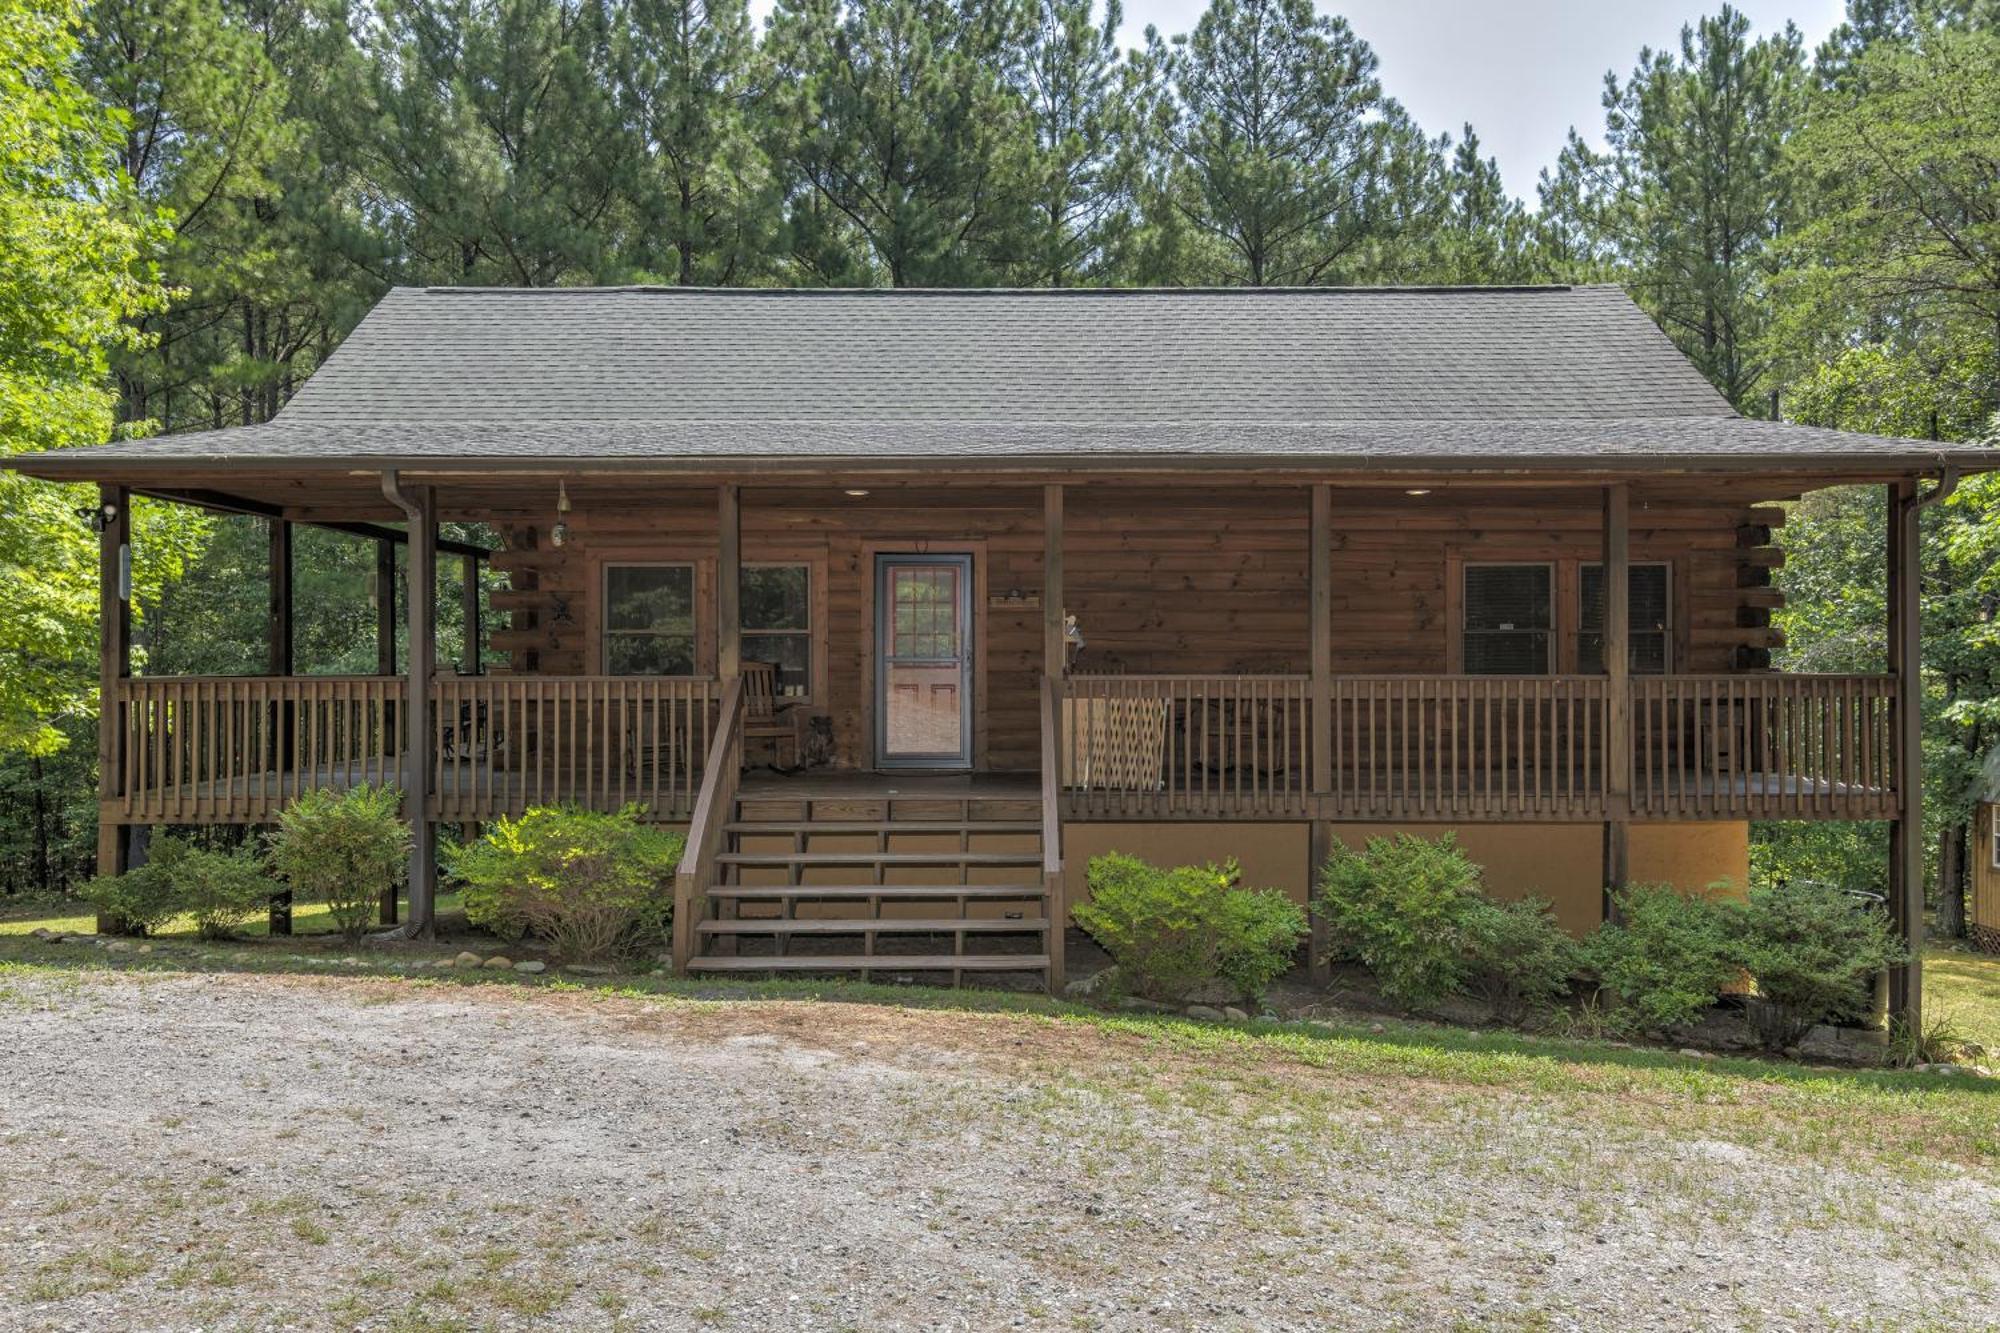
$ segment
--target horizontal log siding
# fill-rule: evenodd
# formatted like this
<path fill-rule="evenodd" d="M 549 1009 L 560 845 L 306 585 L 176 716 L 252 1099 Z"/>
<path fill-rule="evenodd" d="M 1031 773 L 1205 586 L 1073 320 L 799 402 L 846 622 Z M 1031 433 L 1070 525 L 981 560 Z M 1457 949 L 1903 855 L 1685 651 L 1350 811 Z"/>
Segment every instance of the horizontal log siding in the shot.
<path fill-rule="evenodd" d="M 1066 603 L 1088 643 L 1075 668 L 1089 672 L 1280 675 L 1309 673 L 1308 496 L 1304 487 L 1202 491 L 1075 486 L 1066 503 Z M 871 550 L 973 547 L 983 568 L 982 763 L 997 771 L 1036 767 L 1041 610 L 1041 510 L 1039 492 L 1021 486 L 972 492 L 880 493 L 863 501 L 820 500 L 817 493 L 743 491 L 742 544 L 746 562 L 802 560 L 815 566 L 820 686 L 813 710 L 832 718 L 839 762 L 854 765 L 866 755 Z M 1447 673 L 1456 600 L 1449 576 L 1458 561 L 1547 560 L 1561 562 L 1562 625 L 1573 632 L 1574 564 L 1600 557 L 1599 510 L 1593 501 L 1556 506 L 1493 490 L 1460 500 L 1448 494 L 1370 499 L 1336 491 L 1330 577 L 1335 673 L 1367 676 Z M 572 539 L 559 551 L 529 525 L 502 526 L 510 545 L 493 563 L 534 587 L 498 595 L 495 604 L 516 618 L 493 639 L 525 671 L 586 674 L 599 670 L 601 567 L 604 562 L 690 560 L 698 563 L 700 671 L 714 670 L 714 493 L 692 490 L 642 504 L 579 503 L 569 516 Z M 1674 563 L 1677 672 L 1708 674 L 1740 671 L 1771 646 L 1769 570 L 1779 562 L 1767 529 L 1778 511 L 1754 509 L 1719 483 L 1714 498 L 1633 503 L 1632 559 Z"/>

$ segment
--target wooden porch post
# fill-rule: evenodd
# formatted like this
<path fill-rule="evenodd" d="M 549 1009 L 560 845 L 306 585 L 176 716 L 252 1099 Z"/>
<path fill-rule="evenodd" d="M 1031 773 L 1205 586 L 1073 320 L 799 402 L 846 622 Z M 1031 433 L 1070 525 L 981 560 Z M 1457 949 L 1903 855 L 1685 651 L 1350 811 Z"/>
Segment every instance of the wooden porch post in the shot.
<path fill-rule="evenodd" d="M 1316 798 L 1330 797 L 1333 789 L 1332 628 L 1331 556 L 1332 552 L 1332 486 L 1323 483 L 1312 486 L 1309 555 L 1311 699 L 1312 791 Z M 1310 832 L 1307 886 L 1309 902 L 1320 869 L 1331 851 L 1332 833 L 1329 821 L 1315 818 Z M 1324 978 L 1327 968 L 1327 927 L 1319 913 L 1312 912 L 1308 964 L 1315 978 Z"/>
<path fill-rule="evenodd" d="M 375 596 L 377 662 L 376 673 L 383 676 L 397 675 L 395 621 L 396 600 L 395 593 L 395 542 L 381 538 L 376 544 Z"/>
<path fill-rule="evenodd" d="M 1890 827 L 1889 909 L 1896 932 L 1910 953 L 1909 961 L 1889 970 L 1889 1016 L 1916 1031 L 1921 1025 L 1922 980 L 1921 951 L 1924 942 L 1922 829 L 1919 517 L 1914 480 L 1903 480 L 1887 487 L 1888 668 L 1895 681 L 1894 732 L 1895 816 Z"/>
<path fill-rule="evenodd" d="M 740 515 L 740 491 L 737 485 L 725 484 L 718 487 L 717 502 L 718 535 L 717 598 L 717 660 L 719 677 L 725 682 L 738 677 L 741 666 L 740 599 L 741 551 Z"/>
<path fill-rule="evenodd" d="M 268 586 L 267 647 L 266 674 L 276 677 L 290 677 L 294 672 L 294 589 L 293 524 L 281 517 L 267 519 L 269 546 L 267 578 Z M 293 899 L 289 888 L 271 896 L 268 912 L 268 929 L 271 936 L 289 936 L 292 932 Z M 281 734 L 279 759 L 281 771 L 296 762 L 295 744 L 296 707 L 288 702 L 281 705 Z"/>
<path fill-rule="evenodd" d="M 404 796 L 405 817 L 413 830 L 409 875 L 409 936 L 431 937 L 435 931 L 436 840 L 435 827 L 429 819 L 432 746 L 431 695 L 435 663 L 436 542 L 438 537 L 435 490 L 425 485 L 407 491 L 413 510 L 407 545 L 407 684 L 404 704 L 408 766 Z"/>
<path fill-rule="evenodd" d="M 98 738 L 98 766 L 100 801 L 97 873 L 105 875 L 122 873 L 131 867 L 131 829 L 109 815 L 110 802 L 124 795 L 126 722 L 123 689 L 131 674 L 130 555 L 129 491 L 119 486 L 99 486 L 100 696 Z M 100 934 L 122 930 L 123 923 L 100 914 L 95 925 Z"/>
<path fill-rule="evenodd" d="M 1044 625 L 1044 672 L 1048 677 L 1059 679 L 1065 674 L 1067 659 L 1066 626 L 1064 600 L 1064 561 L 1065 487 L 1060 483 L 1044 485 L 1043 615 Z"/>
<path fill-rule="evenodd" d="M 1604 915 L 1608 921 L 1613 911 L 1612 893 L 1625 885 L 1629 870 L 1628 833 L 1634 760 L 1632 749 L 1632 706 L 1629 676 L 1629 486 L 1621 482 L 1605 486 L 1603 493 L 1603 661 L 1609 697 L 1606 733 L 1604 874 L 1605 882 Z"/>

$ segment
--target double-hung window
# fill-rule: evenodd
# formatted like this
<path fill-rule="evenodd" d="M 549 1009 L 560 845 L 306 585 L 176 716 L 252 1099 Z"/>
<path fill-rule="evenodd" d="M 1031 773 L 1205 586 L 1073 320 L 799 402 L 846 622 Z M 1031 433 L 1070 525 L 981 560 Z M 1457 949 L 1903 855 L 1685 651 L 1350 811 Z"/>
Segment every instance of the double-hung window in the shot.
<path fill-rule="evenodd" d="M 1671 662 L 1671 626 L 1670 565 L 1650 562 L 1628 565 L 1628 670 L 1633 674 L 1665 674 Z M 1605 669 L 1603 649 L 1604 605 L 1604 568 L 1602 564 L 1583 564 L 1579 572 L 1578 671 L 1583 674 L 1601 674 Z"/>
<path fill-rule="evenodd" d="M 616 675 L 693 675 L 696 661 L 696 567 L 690 563 L 606 565 L 604 572 L 604 660 L 606 673 Z"/>
<path fill-rule="evenodd" d="M 1554 672 L 1554 569 L 1550 563 L 1478 563 L 1463 566 L 1462 629 L 1463 670 L 1470 675 L 1540 675 Z"/>

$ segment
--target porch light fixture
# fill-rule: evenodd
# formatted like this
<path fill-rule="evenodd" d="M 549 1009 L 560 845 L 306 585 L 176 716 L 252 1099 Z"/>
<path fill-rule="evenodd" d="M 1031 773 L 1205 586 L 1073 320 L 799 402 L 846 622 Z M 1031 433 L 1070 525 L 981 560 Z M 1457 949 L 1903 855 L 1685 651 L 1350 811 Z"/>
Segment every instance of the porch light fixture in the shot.
<path fill-rule="evenodd" d="M 847 497 L 854 498 L 866 498 L 870 493 L 869 489 L 862 488 L 846 488 L 843 492 Z"/>
<path fill-rule="evenodd" d="M 559 479 L 559 493 L 557 505 L 558 519 L 549 532 L 552 546 L 558 548 L 565 546 L 569 539 L 570 533 L 566 518 L 570 505 L 566 491 L 566 483 Z"/>

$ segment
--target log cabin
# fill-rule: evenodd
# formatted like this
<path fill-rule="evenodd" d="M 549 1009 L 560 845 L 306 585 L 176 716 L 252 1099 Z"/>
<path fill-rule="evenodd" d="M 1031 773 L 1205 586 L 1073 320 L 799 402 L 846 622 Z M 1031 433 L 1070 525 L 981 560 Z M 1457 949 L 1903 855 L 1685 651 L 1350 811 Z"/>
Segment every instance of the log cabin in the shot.
<path fill-rule="evenodd" d="M 151 825 L 266 822 L 298 790 L 365 780 L 400 782 L 416 838 L 404 930 L 432 926 L 436 831 L 556 802 L 640 810 L 689 832 L 676 892 L 674 963 L 687 972 L 838 970 L 945 977 L 1025 971 L 1061 983 L 1065 927 L 1091 855 L 1116 847 L 1163 861 L 1240 859 L 1248 880 L 1304 896 L 1327 849 L 1389 830 L 1456 829 L 1498 894 L 1543 893 L 1573 930 L 1602 920 L 1609 889 L 1629 881 L 1745 885 L 1752 820 L 1883 819 L 1892 828 L 1892 914 L 1905 939 L 1921 938 L 1916 545 L 1920 511 L 1989 459 L 1981 451 L 1749 419 L 1737 414 L 1616 286 L 1441 289 L 926 291 L 396 289 L 269 423 L 18 458 L 27 474 L 98 485 L 102 583 L 101 865 L 120 869 Z M 272 535 L 268 672 L 256 677 L 161 677 L 132 669 L 128 514 L 135 495 L 266 518 Z M 1855 483 L 1888 489 L 1888 663 L 1880 675 L 1795 675 L 1771 670 L 1785 503 L 1815 488 Z M 383 595 L 380 670 L 368 676 L 302 676 L 291 666 L 291 532 L 324 525 L 379 543 L 386 589 L 406 542 L 407 662 L 395 662 L 394 600 Z M 505 665 L 434 661 L 438 559 L 505 572 L 483 640 Z M 1920 989 L 1914 962 L 1892 978 L 1892 1005 L 1913 1015 Z M 482 523 L 491 545 L 438 540 L 440 521 Z"/>

